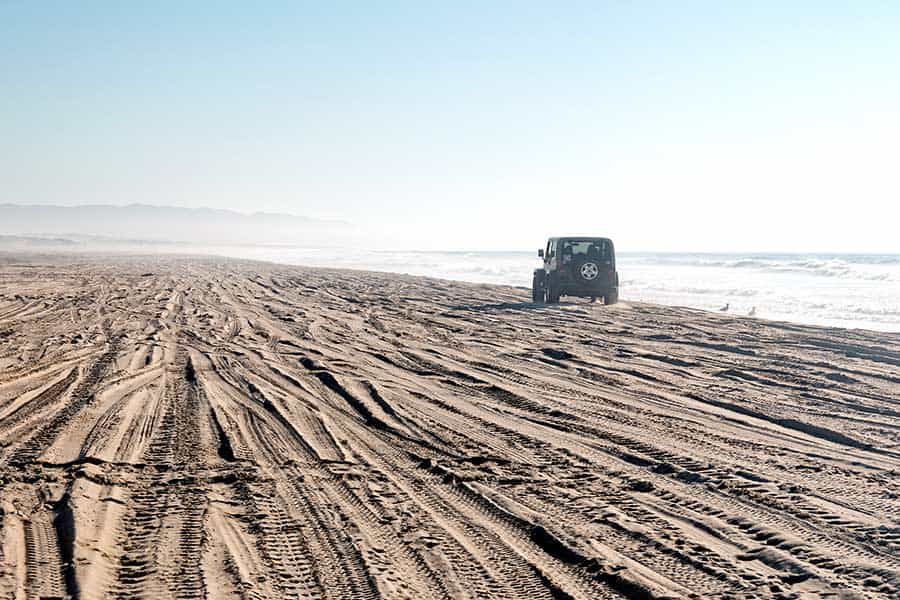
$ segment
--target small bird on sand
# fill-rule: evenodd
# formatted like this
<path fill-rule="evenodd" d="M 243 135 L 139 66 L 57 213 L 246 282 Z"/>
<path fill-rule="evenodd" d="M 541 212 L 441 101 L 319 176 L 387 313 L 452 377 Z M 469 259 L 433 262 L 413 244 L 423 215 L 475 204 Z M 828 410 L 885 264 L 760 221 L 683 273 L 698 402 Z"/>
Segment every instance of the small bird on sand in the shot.
<path fill-rule="evenodd" d="M 752 316 L 751 317 L 756 315 L 756 306 L 752 307 L 748 314 L 748 316 Z"/>
<path fill-rule="evenodd" d="M 721 313 L 722 312 L 727 312 L 729 309 L 730 305 L 729 303 L 725 303 L 727 304 L 723 307 L 719 309 Z"/>

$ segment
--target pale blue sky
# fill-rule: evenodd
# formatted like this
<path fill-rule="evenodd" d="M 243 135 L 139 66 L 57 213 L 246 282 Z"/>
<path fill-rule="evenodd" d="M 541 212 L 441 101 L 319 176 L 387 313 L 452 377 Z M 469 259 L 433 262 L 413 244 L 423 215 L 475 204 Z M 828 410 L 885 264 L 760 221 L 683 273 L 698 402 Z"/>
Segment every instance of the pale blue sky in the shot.
<path fill-rule="evenodd" d="M 900 106 L 900 3 L 890 2 L 128 2 L 0 1 L 0 202 L 70 204 L 131 202 L 278 211 L 351 220 L 380 234 L 382 245 L 446 248 L 532 248 L 550 233 L 610 234 L 629 249 L 900 251 L 898 238 Z"/>

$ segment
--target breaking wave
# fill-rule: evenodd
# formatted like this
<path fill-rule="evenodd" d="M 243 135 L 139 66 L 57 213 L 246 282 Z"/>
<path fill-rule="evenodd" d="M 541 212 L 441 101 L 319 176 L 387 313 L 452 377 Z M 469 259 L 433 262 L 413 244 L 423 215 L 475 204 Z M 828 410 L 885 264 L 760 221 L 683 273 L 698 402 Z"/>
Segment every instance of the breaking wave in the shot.
<path fill-rule="evenodd" d="M 666 293 L 708 295 L 736 297 L 751 297 L 765 293 L 757 289 L 739 288 L 720 288 L 671 285 L 662 284 L 635 279 L 627 279 L 620 282 L 624 288 L 633 287 L 639 287 L 644 290 Z"/>
<path fill-rule="evenodd" d="M 697 267 L 752 270 L 778 274 L 795 274 L 875 281 L 900 281 L 900 256 L 890 255 L 776 256 L 752 257 L 731 257 L 720 255 L 649 255 L 637 254 L 629 256 L 637 263 L 670 265 L 674 267 Z"/>

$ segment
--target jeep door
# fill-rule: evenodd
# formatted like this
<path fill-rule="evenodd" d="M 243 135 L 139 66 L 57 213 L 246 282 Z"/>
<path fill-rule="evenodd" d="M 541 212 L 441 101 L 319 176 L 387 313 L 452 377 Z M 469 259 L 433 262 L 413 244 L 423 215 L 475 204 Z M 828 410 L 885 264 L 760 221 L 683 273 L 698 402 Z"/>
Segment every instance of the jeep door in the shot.
<path fill-rule="evenodd" d="M 545 271 L 549 273 L 553 272 L 557 267 L 557 262 L 556 257 L 558 241 L 554 239 L 548 240 L 547 248 L 545 252 Z"/>

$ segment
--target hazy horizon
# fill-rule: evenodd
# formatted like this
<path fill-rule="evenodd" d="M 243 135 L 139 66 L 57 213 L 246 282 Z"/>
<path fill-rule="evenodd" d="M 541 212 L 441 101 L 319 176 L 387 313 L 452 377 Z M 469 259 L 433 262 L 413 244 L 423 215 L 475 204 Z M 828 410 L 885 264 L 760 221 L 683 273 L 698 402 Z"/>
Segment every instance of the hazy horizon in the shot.
<path fill-rule="evenodd" d="M 129 249 L 129 245 L 179 246 L 205 248 L 212 246 L 247 246 L 320 249 L 345 247 L 378 252 L 465 253 L 511 253 L 534 254 L 533 247 L 418 247 L 403 243 L 393 244 L 384 237 L 378 238 L 352 222 L 321 220 L 289 213 L 253 212 L 205 207 L 184 207 L 144 204 L 105 205 L 21 205 L 0 202 L 0 242 L 9 242 L 14 238 L 40 246 L 41 241 L 72 241 L 77 243 L 68 249 L 97 251 Z M 848 256 L 900 256 L 900 252 L 830 251 L 824 249 L 792 250 L 741 248 L 713 250 L 638 248 L 626 247 L 619 254 L 757 255 L 762 256 L 803 255 Z M 97 220 L 104 209 L 138 209 L 137 214 L 130 215 L 131 219 L 140 218 L 141 230 L 132 229 L 134 222 L 122 218 L 127 211 L 114 210 L 102 221 Z M 13 219 L 4 211 L 11 209 L 42 209 L 44 219 L 34 219 L 22 214 Z M 65 209 L 86 209 L 90 212 L 73 221 Z M 234 235 L 234 227 L 244 227 L 249 224 L 254 228 L 243 235 Z M 295 220 L 293 227 L 276 222 L 284 219 Z M 85 217 L 94 218 L 91 228 L 85 229 Z M 564 235 L 591 235 L 595 232 L 581 231 Z M 155 228 L 163 233 L 148 234 L 146 227 Z M 178 220 L 186 213 L 196 220 Z M 210 228 L 198 234 L 198 224 Z M 236 220 L 222 225 L 222 217 Z M 220 218 L 212 223 L 207 220 L 210 215 Z M 52 209 L 63 209 L 57 214 Z M 148 214 L 148 209 L 159 214 Z"/>
<path fill-rule="evenodd" d="M 590 234 L 611 236 L 623 250 L 900 253 L 896 226 L 900 188 L 893 159 L 900 134 L 900 82 L 893 76 L 900 53 L 900 6 L 883 3 L 756 3 L 746 6 L 711 3 L 499 3 L 444 6 L 392 2 L 375 6 L 275 2 L 253 7 L 237 3 L 122 5 L 102 3 L 0 3 L 0 63 L 8 83 L 0 100 L 0 201 L 25 205 L 141 204 L 289 214 L 354 223 L 356 244 L 439 250 L 537 248 L 548 235 Z"/>

